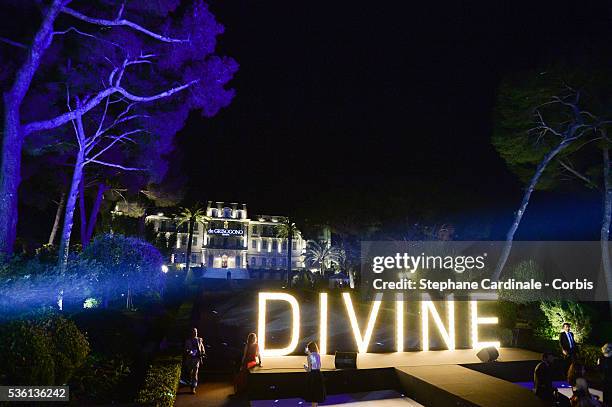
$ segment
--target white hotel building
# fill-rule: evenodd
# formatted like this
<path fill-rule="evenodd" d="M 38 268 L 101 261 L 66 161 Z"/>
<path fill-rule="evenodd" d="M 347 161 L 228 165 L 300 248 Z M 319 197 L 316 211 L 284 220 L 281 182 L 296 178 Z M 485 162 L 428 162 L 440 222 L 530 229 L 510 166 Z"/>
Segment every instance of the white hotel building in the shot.
<path fill-rule="evenodd" d="M 246 204 L 216 202 L 208 201 L 206 215 L 210 219 L 203 224 L 195 224 L 192 244 L 191 265 L 204 267 L 208 270 L 229 270 L 244 269 L 264 271 L 287 270 L 287 239 L 278 237 L 279 223 L 287 218 L 280 216 L 257 215 L 249 219 Z M 185 264 L 188 238 L 187 225 L 177 228 L 177 220 L 160 213 L 146 217 L 146 223 L 152 223 L 156 232 L 169 234 L 177 232 L 176 248 L 170 260 L 177 265 Z M 304 268 L 304 254 L 307 242 L 299 232 L 292 240 L 292 270 Z"/>

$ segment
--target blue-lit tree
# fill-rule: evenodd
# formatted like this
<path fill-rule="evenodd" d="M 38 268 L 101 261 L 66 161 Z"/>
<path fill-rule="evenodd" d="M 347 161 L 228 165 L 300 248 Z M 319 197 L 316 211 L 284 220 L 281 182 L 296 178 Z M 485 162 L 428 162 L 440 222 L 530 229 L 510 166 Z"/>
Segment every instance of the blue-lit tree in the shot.
<path fill-rule="evenodd" d="M 224 31 L 203 2 L 198 1 L 187 7 L 181 7 L 178 0 L 162 0 L 153 2 L 145 0 L 127 2 L 102 0 L 71 5 L 71 0 L 54 0 L 40 9 L 42 20 L 35 33 L 28 33 L 22 38 L 0 38 L 4 46 L 11 47 L 11 61 L 19 51 L 24 57 L 16 64 L 5 63 L 5 67 L 13 69 L 2 84 L 4 95 L 4 129 L 0 168 L 0 252 L 11 253 L 15 238 L 23 140 L 48 131 L 61 132 L 63 127 L 81 120 L 87 121 L 86 115 L 109 100 L 127 103 L 151 104 L 147 123 L 160 137 L 171 137 L 183 126 L 189 112 L 195 109 L 210 117 L 232 100 L 233 92 L 224 88 L 238 67 L 231 58 L 214 56 L 216 37 Z M 67 204 L 74 205 L 77 196 L 68 194 Z M 101 156 L 95 158 L 99 165 L 110 164 Z M 14 1 L 15 7 L 27 7 L 24 2 Z M 70 90 L 72 102 L 68 101 L 66 95 L 67 86 Z M 8 52 L 4 51 L 3 63 L 7 60 Z M 10 13 L 4 13 L 3 18 L 11 18 Z"/>
<path fill-rule="evenodd" d="M 498 130 L 494 138 L 494 143 L 502 156 L 516 163 L 525 176 L 526 184 L 520 205 L 506 234 L 506 240 L 492 278 L 498 281 L 509 257 L 515 235 L 526 211 L 534 190 L 539 187 L 547 171 L 565 153 L 572 150 L 579 140 L 589 141 L 596 137 L 600 122 L 599 118 L 585 110 L 580 91 L 564 86 L 555 94 L 552 87 L 534 87 L 501 89 L 500 96 L 501 100 L 499 109 Z M 535 165 L 535 169 L 524 169 L 530 165 Z"/>
<path fill-rule="evenodd" d="M 118 298 L 121 294 L 125 295 L 127 308 L 132 308 L 133 295 L 149 291 L 160 292 L 163 277 L 161 269 L 163 258 L 159 251 L 152 245 L 140 239 L 116 234 L 103 234 L 97 236 L 82 253 L 82 258 L 88 260 L 95 260 L 101 267 L 95 291 L 96 295 L 101 297 L 105 308 L 111 299 Z"/>

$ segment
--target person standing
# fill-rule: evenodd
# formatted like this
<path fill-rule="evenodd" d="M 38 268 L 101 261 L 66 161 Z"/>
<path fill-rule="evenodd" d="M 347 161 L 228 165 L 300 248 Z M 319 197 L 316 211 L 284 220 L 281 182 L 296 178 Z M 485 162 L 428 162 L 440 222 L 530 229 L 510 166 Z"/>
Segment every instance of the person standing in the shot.
<path fill-rule="evenodd" d="M 309 342 L 305 350 L 307 355 L 307 362 L 304 366 L 304 368 L 307 372 L 307 378 L 305 395 L 304 399 L 308 402 L 312 402 L 312 407 L 317 407 L 319 402 L 320 403 L 324 402 L 326 397 L 326 391 L 321 370 L 321 361 L 318 346 L 316 342 Z"/>
<path fill-rule="evenodd" d="M 554 401 L 554 394 L 555 390 L 552 384 L 553 380 L 552 364 L 554 363 L 554 357 L 552 353 L 546 352 L 542 354 L 542 360 L 536 367 L 534 371 L 534 391 L 537 397 L 546 401 Z"/>
<path fill-rule="evenodd" d="M 582 364 L 576 361 L 573 361 L 570 366 L 567 373 L 567 381 L 572 387 L 573 391 L 577 390 L 576 389 L 576 383 L 577 379 L 581 378 L 585 378 L 586 374 L 586 367 Z"/>
<path fill-rule="evenodd" d="M 604 406 L 608 407 L 612 407 L 612 343 L 606 343 L 602 348 L 602 357 L 599 358 L 598 363 L 599 368 L 603 376 L 603 402 Z"/>
<path fill-rule="evenodd" d="M 196 390 L 198 383 L 199 368 L 202 363 L 205 356 L 205 349 L 202 338 L 198 337 L 198 333 L 197 328 L 192 328 L 192 337 L 185 341 L 185 352 L 186 356 L 185 361 L 187 370 L 189 374 L 190 385 L 192 394 L 196 394 Z"/>
<path fill-rule="evenodd" d="M 575 360 L 576 352 L 576 344 L 573 332 L 571 332 L 571 326 L 567 321 L 563 325 L 563 330 L 560 334 L 559 338 L 559 342 L 561 347 L 564 358 L 568 361 L 568 365 Z"/>

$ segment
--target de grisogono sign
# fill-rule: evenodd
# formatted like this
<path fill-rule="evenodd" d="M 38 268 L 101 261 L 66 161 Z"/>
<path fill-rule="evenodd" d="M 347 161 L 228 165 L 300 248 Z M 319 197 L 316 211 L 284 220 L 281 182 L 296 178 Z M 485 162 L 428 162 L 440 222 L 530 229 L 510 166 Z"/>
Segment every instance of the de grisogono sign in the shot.
<path fill-rule="evenodd" d="M 217 228 L 213 229 L 214 228 L 209 228 L 206 232 L 210 235 L 217 235 L 228 236 L 232 235 L 239 236 L 243 236 L 244 234 L 244 230 L 240 229 Z"/>
<path fill-rule="evenodd" d="M 280 292 L 260 292 L 258 302 L 258 340 L 260 351 L 263 356 L 281 356 L 290 354 L 297 348 L 300 336 L 300 308 L 297 299 L 291 294 Z M 437 310 L 434 302 L 428 300 L 420 301 L 421 313 L 421 342 L 423 351 L 429 351 L 429 325 L 430 315 L 448 350 L 455 350 L 455 306 L 452 296 L 446 301 L 447 325 L 445 326 Z M 292 312 L 291 337 L 288 345 L 283 348 L 266 348 L 266 319 L 267 305 L 268 301 L 283 301 L 289 304 Z M 374 330 L 382 299 L 382 294 L 377 294 L 372 304 L 367 323 L 364 331 L 360 328 L 350 294 L 345 292 L 342 297 L 350 322 L 359 353 L 366 353 Z M 485 324 L 498 324 L 498 317 L 483 317 L 478 315 L 478 301 L 469 301 L 471 348 L 476 349 L 491 346 L 500 347 L 499 341 L 479 342 L 478 326 Z M 319 346 L 321 354 L 327 354 L 328 312 L 328 293 L 319 293 Z M 399 293 L 395 300 L 396 306 L 396 352 L 404 352 L 404 300 Z"/>

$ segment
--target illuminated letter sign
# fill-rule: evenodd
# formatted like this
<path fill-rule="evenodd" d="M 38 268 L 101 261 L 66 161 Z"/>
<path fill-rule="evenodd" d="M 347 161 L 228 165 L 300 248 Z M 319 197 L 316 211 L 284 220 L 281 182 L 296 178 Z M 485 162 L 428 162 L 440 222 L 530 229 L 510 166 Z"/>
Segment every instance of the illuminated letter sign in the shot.
<path fill-rule="evenodd" d="M 359 353 L 366 353 L 373 331 L 375 323 L 381 303 L 382 295 L 380 292 L 375 297 L 367 324 L 364 336 L 362 337 L 353 304 L 349 293 L 342 293 L 350 320 L 355 340 L 357 344 Z"/>
<path fill-rule="evenodd" d="M 396 352 L 404 352 L 404 309 L 403 294 L 399 293 L 396 297 Z"/>
<path fill-rule="evenodd" d="M 300 338 L 300 308 L 297 299 L 288 293 L 274 292 L 260 292 L 259 297 L 259 308 L 258 331 L 260 352 L 264 356 L 282 356 L 290 354 L 296 351 Z M 427 295 L 419 305 L 421 314 L 422 351 L 428 351 L 430 338 L 429 331 L 432 319 L 441 338 L 449 350 L 456 350 L 455 311 L 455 304 L 452 296 L 449 296 L 445 304 L 447 325 L 444 323 L 435 304 L 442 301 L 432 301 Z M 281 326 L 288 326 L 291 330 L 289 344 L 283 348 L 266 348 L 266 327 L 267 301 L 284 301 L 290 304 L 292 321 L 282 321 Z M 372 302 L 370 311 L 364 331 L 360 328 L 354 305 L 350 293 L 344 292 L 342 296 L 359 353 L 366 353 L 372 337 L 381 305 L 383 294 L 378 293 Z M 489 346 L 500 347 L 500 341 L 479 342 L 478 326 L 485 324 L 498 324 L 498 317 L 478 317 L 478 301 L 469 301 L 471 348 L 478 349 Z M 329 302 L 327 293 L 319 293 L 319 326 L 318 334 L 320 354 L 327 354 L 327 347 L 329 324 L 328 318 Z M 404 314 L 407 308 L 402 294 L 397 294 L 395 298 L 395 339 L 397 352 L 404 352 Z"/>
<path fill-rule="evenodd" d="M 447 313 L 448 317 L 448 331 L 444 326 L 439 314 L 437 311 L 433 302 L 429 300 L 421 301 L 422 329 L 422 351 L 429 351 L 429 313 L 431 313 L 437 328 L 448 349 L 453 351 L 455 348 L 455 331 L 454 308 L 454 301 L 450 300 L 446 302 Z"/>
<path fill-rule="evenodd" d="M 327 307 L 327 293 L 320 293 L 320 325 L 319 346 L 319 350 L 321 354 L 327 354 Z"/>
<path fill-rule="evenodd" d="M 260 353 L 264 356 L 281 356 L 289 354 L 294 351 L 298 344 L 299 338 L 300 315 L 299 310 L 299 305 L 296 299 L 292 295 L 285 293 L 276 293 L 264 292 L 259 294 L 259 310 L 258 333 L 258 338 Z M 270 349 L 266 349 L 266 315 L 267 301 L 285 301 L 289 303 L 292 309 L 292 321 L 293 319 L 291 338 L 289 345 L 284 348 Z"/>
<path fill-rule="evenodd" d="M 472 348 L 477 349 L 492 346 L 499 348 L 500 346 L 500 341 L 483 342 L 479 342 L 478 325 L 483 324 L 498 324 L 498 317 L 478 317 L 478 301 L 470 301 L 471 311 L 471 326 Z"/>

